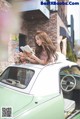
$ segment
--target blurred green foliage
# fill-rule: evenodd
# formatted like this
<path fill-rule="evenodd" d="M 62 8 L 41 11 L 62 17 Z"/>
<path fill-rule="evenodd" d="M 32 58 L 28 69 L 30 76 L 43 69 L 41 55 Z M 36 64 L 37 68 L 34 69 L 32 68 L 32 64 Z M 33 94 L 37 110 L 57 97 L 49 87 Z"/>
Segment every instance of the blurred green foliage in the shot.
<path fill-rule="evenodd" d="M 14 34 L 10 37 L 13 37 L 11 39 L 15 41 L 18 41 L 19 39 L 19 35 L 18 34 Z"/>
<path fill-rule="evenodd" d="M 76 54 L 74 53 L 71 46 L 69 41 L 67 41 L 67 56 L 66 57 L 71 61 L 76 62 L 77 60 Z"/>

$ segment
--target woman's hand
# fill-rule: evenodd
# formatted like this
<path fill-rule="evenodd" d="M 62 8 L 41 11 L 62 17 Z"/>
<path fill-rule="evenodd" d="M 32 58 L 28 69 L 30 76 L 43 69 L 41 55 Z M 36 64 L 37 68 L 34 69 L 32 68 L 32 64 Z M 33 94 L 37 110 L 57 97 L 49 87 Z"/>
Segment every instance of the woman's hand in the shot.
<path fill-rule="evenodd" d="M 30 57 L 32 54 L 33 53 L 25 52 L 24 51 L 25 58 L 26 56 Z"/>

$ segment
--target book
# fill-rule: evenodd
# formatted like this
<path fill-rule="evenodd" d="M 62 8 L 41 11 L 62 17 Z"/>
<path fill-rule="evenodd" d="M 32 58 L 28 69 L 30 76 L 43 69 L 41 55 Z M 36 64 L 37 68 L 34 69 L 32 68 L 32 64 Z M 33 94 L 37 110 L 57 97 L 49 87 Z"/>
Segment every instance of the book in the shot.
<path fill-rule="evenodd" d="M 20 48 L 24 53 L 24 51 L 29 53 L 34 54 L 33 49 L 28 45 L 24 46 L 21 46 Z"/>

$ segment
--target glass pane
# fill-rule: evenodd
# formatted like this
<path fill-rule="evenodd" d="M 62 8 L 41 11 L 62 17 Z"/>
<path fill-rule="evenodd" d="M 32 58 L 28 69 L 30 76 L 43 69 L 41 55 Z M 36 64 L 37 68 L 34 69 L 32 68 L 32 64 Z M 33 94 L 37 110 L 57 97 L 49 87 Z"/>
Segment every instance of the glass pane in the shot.
<path fill-rule="evenodd" d="M 34 74 L 34 71 L 29 69 L 20 68 L 16 67 L 10 67 L 6 70 L 5 71 L 1 76 L 0 78 L 1 82 L 8 84 L 12 86 L 14 86 L 20 88 L 26 88 L 31 80 Z"/>
<path fill-rule="evenodd" d="M 79 67 L 75 66 L 71 66 L 73 67 L 67 67 L 61 70 L 60 72 L 60 76 L 63 76 L 69 74 L 76 75 L 80 75 L 80 71 Z"/>

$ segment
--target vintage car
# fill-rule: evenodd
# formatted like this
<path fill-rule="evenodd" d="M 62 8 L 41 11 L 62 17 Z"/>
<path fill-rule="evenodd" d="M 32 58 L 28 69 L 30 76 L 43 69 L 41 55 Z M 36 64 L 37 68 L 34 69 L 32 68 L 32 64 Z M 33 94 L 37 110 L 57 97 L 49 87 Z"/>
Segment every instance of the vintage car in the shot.
<path fill-rule="evenodd" d="M 0 79 L 0 119 L 6 119 L 10 118 L 15 119 L 80 119 L 80 67 L 75 63 L 65 60 L 63 62 L 59 62 L 51 64 L 45 65 L 46 66 L 34 64 L 17 64 L 10 66 L 1 74 Z"/>

